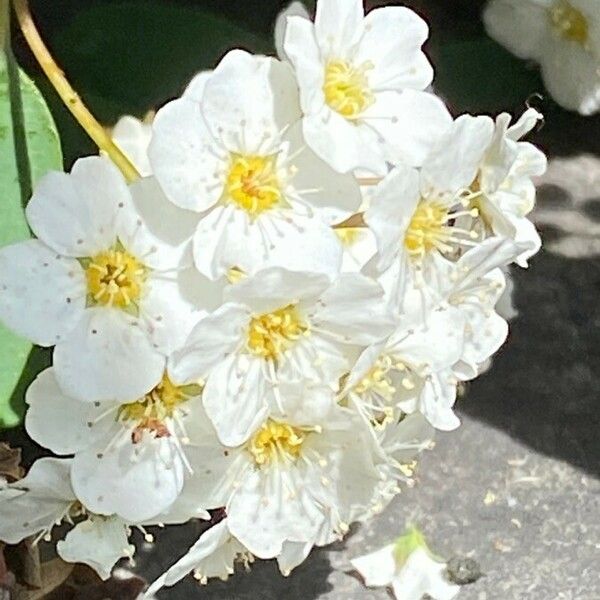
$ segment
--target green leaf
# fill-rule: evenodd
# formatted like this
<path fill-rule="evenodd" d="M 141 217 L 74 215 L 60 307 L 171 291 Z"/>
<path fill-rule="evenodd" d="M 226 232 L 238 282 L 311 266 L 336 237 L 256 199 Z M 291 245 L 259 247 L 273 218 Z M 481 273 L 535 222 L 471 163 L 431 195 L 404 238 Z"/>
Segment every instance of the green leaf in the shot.
<path fill-rule="evenodd" d="M 471 39 L 449 40 L 433 48 L 432 54 L 436 70 L 435 88 L 456 112 L 496 112 L 502 110 L 513 110 L 517 107 L 523 106 L 532 95 L 545 90 L 537 69 L 516 58 L 494 41 L 486 37 L 476 37 Z"/>
<path fill-rule="evenodd" d="M 67 73 L 72 83 L 85 100 L 88 94 L 107 99 L 114 103 L 124 103 L 132 114 L 142 115 L 148 110 L 179 94 L 194 74 L 202 70 L 214 68 L 222 56 L 231 48 L 239 47 L 255 52 L 272 52 L 272 39 L 263 39 L 239 26 L 234 22 L 203 9 L 162 2 L 130 2 L 102 3 L 80 11 L 64 28 L 56 32 L 52 44 L 55 57 Z"/>
<path fill-rule="evenodd" d="M 42 97 L 33 83 L 18 67 L 11 56 L 0 50 L 0 191 L 0 247 L 27 239 L 31 236 L 24 214 L 24 207 L 31 193 L 31 189 L 43 174 L 52 169 L 62 169 L 62 156 L 59 138 L 51 115 Z M 23 385 L 17 385 L 20 381 L 31 380 L 35 373 L 22 373 L 32 346 L 29 342 L 13 334 L 0 324 L 0 428 L 17 425 L 23 413 Z M 18 393 L 13 393 L 18 386 Z"/>

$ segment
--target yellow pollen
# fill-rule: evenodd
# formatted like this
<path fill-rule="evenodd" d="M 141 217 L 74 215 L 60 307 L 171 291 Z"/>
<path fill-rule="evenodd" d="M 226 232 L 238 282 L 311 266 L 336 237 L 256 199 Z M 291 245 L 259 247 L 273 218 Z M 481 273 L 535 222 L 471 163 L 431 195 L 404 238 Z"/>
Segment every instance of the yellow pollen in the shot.
<path fill-rule="evenodd" d="M 327 105 L 347 119 L 355 119 L 374 103 L 375 99 L 369 86 L 368 71 L 374 67 L 370 62 L 366 62 L 359 66 L 355 66 L 345 60 L 333 60 L 327 63 L 323 89 Z"/>
<path fill-rule="evenodd" d="M 147 270 L 139 260 L 125 250 L 119 242 L 114 247 L 89 259 L 81 259 L 84 265 L 87 282 L 88 300 L 91 304 L 110 306 L 126 309 L 132 305 L 136 306 L 142 293 L 143 284 L 147 274 Z"/>
<path fill-rule="evenodd" d="M 581 11 L 576 8 L 567 0 L 557 0 L 553 6 L 549 9 L 549 14 L 552 25 L 561 37 L 569 41 L 573 41 L 583 46 L 587 44 L 589 37 L 589 25 L 586 17 Z"/>
<path fill-rule="evenodd" d="M 248 332 L 247 347 L 250 352 L 267 360 L 276 360 L 298 340 L 302 335 L 306 335 L 309 330 L 307 325 L 303 322 L 294 305 L 290 305 L 273 312 L 254 317 L 251 320 Z"/>
<path fill-rule="evenodd" d="M 404 244 L 410 255 L 421 256 L 435 249 L 446 251 L 452 249 L 447 243 L 452 237 L 452 227 L 448 226 L 449 214 L 448 208 L 444 203 L 422 199 L 413 215 L 405 236 Z"/>
<path fill-rule="evenodd" d="M 344 247 L 350 247 L 354 245 L 360 238 L 361 234 L 361 228 L 355 227 L 345 227 L 333 229 L 340 240 Z"/>
<path fill-rule="evenodd" d="M 282 195 L 277 175 L 276 156 L 245 156 L 232 154 L 230 167 L 225 186 L 227 200 L 246 211 L 250 216 L 255 217 L 272 208 L 281 201 Z"/>
<path fill-rule="evenodd" d="M 363 394 L 371 391 L 376 393 L 387 401 L 391 402 L 396 391 L 391 379 L 389 373 L 393 365 L 392 359 L 386 356 L 382 356 L 376 360 L 374 365 L 357 385 L 355 386 L 354 391 L 359 394 Z"/>
<path fill-rule="evenodd" d="M 294 460 L 298 458 L 300 454 L 302 446 L 306 438 L 306 433 L 303 429 L 271 420 L 268 420 L 254 436 L 250 440 L 247 447 L 257 465 L 261 466 L 269 463 L 275 459 Z"/>
<path fill-rule="evenodd" d="M 197 385 L 175 386 L 165 372 L 160 383 L 142 398 L 134 402 L 121 406 L 118 418 L 122 421 L 136 421 L 138 429 L 150 429 L 159 433 L 163 428 L 165 420 L 172 417 L 182 404 L 186 402 L 192 397 L 201 394 L 201 387 Z"/>

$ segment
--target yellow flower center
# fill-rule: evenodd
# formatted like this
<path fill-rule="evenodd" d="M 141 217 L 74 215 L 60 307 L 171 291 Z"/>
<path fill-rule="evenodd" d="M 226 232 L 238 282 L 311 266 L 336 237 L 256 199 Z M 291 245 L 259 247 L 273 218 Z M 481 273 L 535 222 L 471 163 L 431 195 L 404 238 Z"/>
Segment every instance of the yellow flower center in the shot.
<path fill-rule="evenodd" d="M 308 326 L 303 322 L 295 306 L 290 305 L 272 312 L 254 317 L 251 320 L 248 332 L 247 346 L 250 352 L 267 360 L 276 360 L 296 342 L 302 335 L 306 335 L 309 330 Z"/>
<path fill-rule="evenodd" d="M 141 295 L 144 281 L 147 275 L 147 270 L 139 260 L 124 249 L 118 242 L 114 247 L 89 259 L 83 259 L 87 281 L 88 299 L 91 304 L 120 307 L 124 309 L 137 304 Z"/>
<path fill-rule="evenodd" d="M 549 14 L 551 23 L 560 36 L 569 41 L 572 41 L 584 46 L 587 42 L 589 38 L 589 25 L 586 16 L 566 0 L 557 0 L 554 5 L 550 8 Z"/>
<path fill-rule="evenodd" d="M 119 419 L 123 421 L 133 421 L 137 423 L 137 429 L 149 429 L 163 435 L 169 435 L 164 426 L 165 420 L 172 417 L 182 404 L 186 402 L 192 397 L 201 394 L 201 387 L 197 385 L 176 386 L 171 381 L 166 372 L 159 384 L 142 398 L 134 402 L 121 406 L 119 413 Z"/>
<path fill-rule="evenodd" d="M 371 369 L 365 375 L 361 381 L 355 386 L 354 391 L 359 394 L 363 394 L 371 391 L 377 394 L 389 402 L 393 400 L 396 389 L 393 384 L 389 373 L 393 366 L 393 362 L 391 358 L 387 356 L 380 356 Z"/>
<path fill-rule="evenodd" d="M 243 209 L 254 218 L 272 208 L 281 201 L 282 195 L 277 173 L 275 156 L 245 156 L 234 154 L 231 159 L 231 163 L 225 186 L 228 201 Z"/>
<path fill-rule="evenodd" d="M 280 458 L 284 460 L 296 460 L 300 454 L 302 446 L 306 438 L 306 432 L 299 428 L 284 423 L 280 423 L 269 419 L 254 436 L 250 440 L 247 447 L 254 459 L 255 463 L 259 466 L 268 464 L 272 461 Z"/>
<path fill-rule="evenodd" d="M 325 95 L 325 100 L 329 107 L 348 119 L 355 119 L 374 103 L 375 99 L 369 86 L 368 71 L 374 67 L 369 61 L 357 67 L 344 60 L 331 60 L 326 66 L 323 90 Z"/>
<path fill-rule="evenodd" d="M 434 199 L 422 198 L 419 203 L 413 215 L 406 232 L 403 245 L 411 256 L 419 258 L 434 250 L 444 253 L 451 252 L 458 245 L 469 244 L 465 240 L 470 238 L 474 239 L 477 234 L 473 231 L 463 229 L 456 226 L 454 220 L 460 217 L 467 216 L 474 218 L 478 216 L 480 211 L 476 208 L 455 212 L 444 202 Z"/>

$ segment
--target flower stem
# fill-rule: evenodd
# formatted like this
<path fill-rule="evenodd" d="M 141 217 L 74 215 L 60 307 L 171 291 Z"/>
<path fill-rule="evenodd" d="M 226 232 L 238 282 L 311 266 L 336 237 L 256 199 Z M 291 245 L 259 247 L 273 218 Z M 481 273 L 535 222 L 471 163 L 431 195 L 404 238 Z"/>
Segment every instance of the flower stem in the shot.
<path fill-rule="evenodd" d="M 14 9 L 21 29 L 30 48 L 44 72 L 64 103 L 81 126 L 96 144 L 100 150 L 106 154 L 122 172 L 127 181 L 131 182 L 140 178 L 140 174 L 128 158 L 114 142 L 102 126 L 94 117 L 71 86 L 61 70 L 52 57 L 40 36 L 38 31 L 33 21 L 27 0 L 13 0 Z"/>

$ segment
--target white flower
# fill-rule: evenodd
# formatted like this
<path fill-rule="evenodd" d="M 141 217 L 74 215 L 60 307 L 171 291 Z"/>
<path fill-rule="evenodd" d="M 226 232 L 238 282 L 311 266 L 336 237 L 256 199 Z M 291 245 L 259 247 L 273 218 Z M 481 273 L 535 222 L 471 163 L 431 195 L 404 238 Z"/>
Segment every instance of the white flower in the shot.
<path fill-rule="evenodd" d="M 366 227 L 344 227 L 335 229 L 335 233 L 341 241 L 343 247 L 342 272 L 359 272 L 375 255 L 377 251 L 377 246 L 375 237 L 370 229 Z"/>
<path fill-rule="evenodd" d="M 14 331 L 42 346 L 55 346 L 54 357 L 57 378 L 65 393 L 82 400 L 131 400 L 142 396 L 161 381 L 167 355 L 183 341 L 194 324 L 204 313 L 201 309 L 218 305 L 219 287 L 206 281 L 188 265 L 189 240 L 195 226 L 190 214 L 168 203 L 152 179 L 142 180 L 129 188 L 116 168 L 103 157 L 90 157 L 77 160 L 70 174 L 53 172 L 42 178 L 27 207 L 28 222 L 38 238 L 0 249 L 0 319 Z"/>
<path fill-rule="evenodd" d="M 541 241 L 533 223 L 526 218 L 535 205 L 536 189 L 531 177 L 543 175 L 547 166 L 546 156 L 532 144 L 518 141 L 525 135 L 544 117 L 533 109 L 528 109 L 515 124 L 509 127 L 512 118 L 507 113 L 503 113 L 496 118 L 494 136 L 483 160 L 474 190 L 477 195 L 473 199 L 473 203 L 480 212 L 483 222 L 494 234 L 513 239 L 520 243 L 528 243 L 532 247 L 517 258 L 518 265 L 527 266 L 527 259 L 540 250 Z"/>
<path fill-rule="evenodd" d="M 58 554 L 67 562 L 84 562 L 97 571 L 101 578 L 107 579 L 115 563 L 122 557 L 131 557 L 136 549 L 128 542 L 129 530 L 128 524 L 120 518 L 112 516 L 107 517 L 92 514 L 79 502 L 70 485 L 70 473 L 71 461 L 52 458 L 41 458 L 34 463 L 26 477 L 0 491 L 0 540 L 14 544 L 31 535 L 38 534 L 40 538 L 50 541 L 52 528 L 64 521 L 73 524 L 73 519 L 86 518 L 73 527 L 57 545 Z"/>
<path fill-rule="evenodd" d="M 247 442 L 239 447 L 225 447 L 219 444 L 216 436 L 207 435 L 202 443 L 189 450 L 196 450 L 195 456 L 190 454 L 193 466 L 197 460 L 202 477 L 191 481 L 187 491 L 199 505 L 210 508 L 225 507 L 229 531 L 250 552 L 259 558 L 272 558 L 280 555 L 287 541 L 295 544 L 287 550 L 283 570 L 290 569 L 303 560 L 312 545 L 325 545 L 347 532 L 349 520 L 360 507 L 367 508 L 379 479 L 370 436 L 354 413 L 335 404 L 330 388 L 296 384 L 281 384 L 281 412 L 273 410 Z"/>
<path fill-rule="evenodd" d="M 54 369 L 50 368 L 40 374 L 30 387 L 26 396 L 29 409 L 26 415 L 26 430 L 35 441 L 59 455 L 74 455 L 71 471 L 71 481 L 77 496 L 88 509 L 99 515 L 117 515 L 130 522 L 142 522 L 169 510 L 183 488 L 185 473 L 189 470 L 184 447 L 196 439 L 195 419 L 200 401 L 200 386 L 178 387 L 173 385 L 166 375 L 156 387 L 138 400 L 124 403 L 107 401 L 92 403 L 79 401 L 64 394 L 57 383 Z M 207 516 L 205 513 L 188 516 Z"/>
<path fill-rule="evenodd" d="M 146 118 L 142 121 L 132 116 L 126 115 L 118 120 L 111 132 L 113 140 L 132 162 L 142 177 L 153 175 L 148 156 L 148 149 L 152 134 L 152 128 L 151 121 L 147 120 Z"/>
<path fill-rule="evenodd" d="M 314 24 L 301 16 L 288 17 L 285 33 L 284 52 L 294 66 L 300 89 L 304 135 L 311 148 L 339 172 L 348 172 L 361 167 L 381 176 L 387 172 L 387 162 L 417 165 L 421 163 L 434 138 L 452 121 L 441 100 L 422 91 L 432 82 L 433 71 L 421 48 L 428 36 L 428 26 L 414 12 L 404 7 L 387 7 L 373 10 L 365 17 L 362 0 L 318 0 Z"/>
<path fill-rule="evenodd" d="M 334 276 L 339 270 L 342 252 L 339 241 L 320 213 L 325 209 L 334 208 L 354 212 L 361 202 L 360 190 L 354 178 L 336 173 L 307 147 L 302 137 L 296 83 L 290 66 L 275 59 L 252 55 L 235 49 L 226 55 L 213 73 L 201 73 L 192 82 L 183 97 L 166 105 L 157 113 L 149 155 L 154 172 L 166 194 L 178 206 L 201 213 L 194 239 L 194 255 L 197 268 L 208 277 L 217 278 L 235 267 L 249 273 L 270 265 L 283 265 L 290 269 L 320 271 Z"/>
<path fill-rule="evenodd" d="M 169 373 L 173 381 L 181 384 L 206 381 L 203 396 L 204 406 L 223 443 L 234 446 L 243 443 L 264 420 L 271 406 L 279 404 L 279 387 L 281 383 L 307 378 L 334 387 L 340 376 L 350 368 L 352 349 L 379 341 L 391 330 L 392 323 L 383 306 L 383 289 L 374 281 L 360 274 L 343 274 L 333 283 L 323 275 L 288 271 L 273 266 L 228 288 L 225 292 L 226 304 L 199 322 L 182 349 L 174 353 L 169 364 Z"/>
<path fill-rule="evenodd" d="M 441 137 L 427 157 L 421 171 L 407 167 L 396 167 L 373 190 L 365 219 L 377 238 L 378 254 L 376 268 L 382 273 L 396 263 L 399 279 L 406 282 L 418 276 L 416 283 L 420 284 L 423 277 L 428 280 L 432 256 L 440 254 L 453 254 L 474 244 L 478 236 L 472 222 L 478 214 L 477 209 L 470 207 L 470 187 L 475 180 L 484 155 L 493 135 L 493 122 L 488 117 L 472 117 L 467 115 L 458 118 Z"/>
<path fill-rule="evenodd" d="M 464 332 L 462 354 L 451 370 L 461 380 L 468 380 L 478 376 L 481 367 L 503 344 L 508 334 L 508 325 L 505 319 L 496 312 L 495 308 L 505 288 L 505 279 L 501 268 L 513 261 L 516 257 L 522 254 L 526 244 L 518 244 L 508 239 L 492 237 L 467 252 L 455 263 L 446 260 L 442 257 L 436 258 L 436 269 L 438 276 L 431 284 L 431 293 L 441 302 L 445 302 L 464 317 Z"/>
<path fill-rule="evenodd" d="M 420 532 L 413 529 L 406 535 L 400 538 L 396 542 L 386 546 L 370 554 L 352 559 L 351 563 L 364 579 L 367 586 L 372 587 L 392 587 L 396 600 L 421 600 L 426 594 L 434 600 L 451 600 L 457 596 L 460 590 L 459 586 L 450 582 L 446 576 L 446 564 L 432 557 Z"/>
<path fill-rule="evenodd" d="M 577 111 L 584 115 L 591 115 L 600 109 L 600 77 L 598 73 L 598 64 L 600 60 L 600 5 L 593 0 L 491 0 L 484 11 L 484 20 L 488 34 L 521 58 L 534 60 L 539 63 L 547 89 L 557 102 L 567 109 Z"/>
<path fill-rule="evenodd" d="M 397 328 L 387 340 L 367 348 L 358 359 L 346 382 L 342 396 L 347 394 L 349 402 L 365 420 L 378 432 L 395 423 L 405 414 L 411 414 L 418 411 L 437 429 L 450 430 L 457 428 L 460 423 L 452 409 L 456 399 L 457 378 L 453 375 L 453 369 L 464 353 L 465 317 L 460 310 L 446 304 L 436 303 L 422 304 L 421 295 L 413 290 L 410 294 L 411 298 L 404 302 L 405 313 L 399 318 Z"/>

